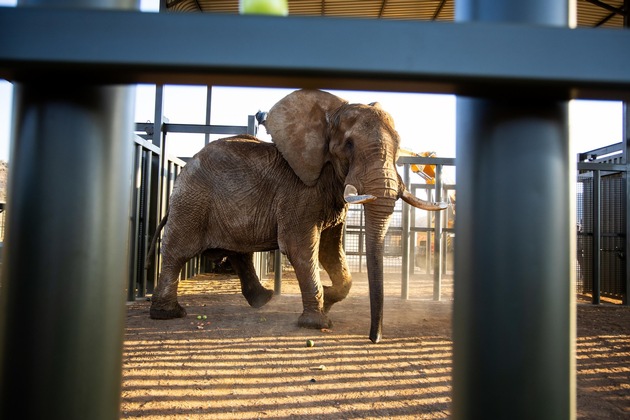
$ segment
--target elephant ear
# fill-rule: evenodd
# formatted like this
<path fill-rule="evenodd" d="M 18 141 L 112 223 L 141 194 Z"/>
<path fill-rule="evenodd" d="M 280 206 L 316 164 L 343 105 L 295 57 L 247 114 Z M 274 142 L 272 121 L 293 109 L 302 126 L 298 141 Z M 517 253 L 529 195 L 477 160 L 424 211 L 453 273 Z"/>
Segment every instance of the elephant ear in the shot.
<path fill-rule="evenodd" d="M 298 90 L 288 95 L 275 104 L 269 111 L 265 122 L 265 126 L 282 155 L 300 179 L 308 186 L 313 186 L 319 177 L 328 152 L 327 134 L 328 130 L 328 116 L 348 101 L 346 101 L 329 93 L 317 90 Z"/>

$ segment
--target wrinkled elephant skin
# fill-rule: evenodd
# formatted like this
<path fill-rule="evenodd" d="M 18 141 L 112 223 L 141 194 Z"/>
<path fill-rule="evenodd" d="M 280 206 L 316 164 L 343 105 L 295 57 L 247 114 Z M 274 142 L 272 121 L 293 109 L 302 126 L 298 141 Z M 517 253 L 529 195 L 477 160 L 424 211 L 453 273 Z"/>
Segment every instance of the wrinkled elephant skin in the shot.
<path fill-rule="evenodd" d="M 177 179 L 171 197 L 169 211 L 156 233 L 156 238 L 163 225 L 164 233 L 161 246 L 162 270 L 152 298 L 150 316 L 159 320 L 186 316 L 186 311 L 177 302 L 177 288 L 179 273 L 187 260 L 202 253 L 213 258 L 228 258 L 240 279 L 243 295 L 252 307 L 262 307 L 274 294 L 260 284 L 253 265 L 253 252 L 281 249 L 294 267 L 302 295 L 303 311 L 297 323 L 306 328 L 329 328 L 333 325 L 327 315 L 333 304 L 344 299 L 352 286 L 343 246 L 343 232 L 348 202 L 362 203 L 366 211 L 366 240 L 372 323 L 370 338 L 374 343 L 380 341 L 383 309 L 382 270 L 383 242 L 396 199 L 403 197 L 409 202 L 409 195 L 395 168 L 400 141 L 390 116 L 376 104 L 351 104 L 324 91 L 301 90 L 292 93 L 273 106 L 262 123 L 272 137 L 274 143 L 267 143 L 245 135 L 218 140 L 207 145 L 188 162 Z M 319 263 L 326 270 L 332 281 L 332 286 L 323 287 L 320 280 Z"/>

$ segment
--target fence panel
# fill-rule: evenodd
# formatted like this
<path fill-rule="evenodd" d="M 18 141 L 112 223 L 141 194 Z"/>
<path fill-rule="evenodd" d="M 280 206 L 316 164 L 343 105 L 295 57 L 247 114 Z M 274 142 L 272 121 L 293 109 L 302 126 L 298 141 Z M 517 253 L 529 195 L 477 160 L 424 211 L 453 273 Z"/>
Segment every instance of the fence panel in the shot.
<path fill-rule="evenodd" d="M 583 171 L 578 175 L 577 188 L 577 244 L 576 285 L 577 293 L 591 296 L 593 303 L 599 303 L 600 296 L 615 299 L 627 300 L 626 279 L 626 193 L 626 180 L 623 172 L 606 172 L 594 170 L 587 172 Z"/>

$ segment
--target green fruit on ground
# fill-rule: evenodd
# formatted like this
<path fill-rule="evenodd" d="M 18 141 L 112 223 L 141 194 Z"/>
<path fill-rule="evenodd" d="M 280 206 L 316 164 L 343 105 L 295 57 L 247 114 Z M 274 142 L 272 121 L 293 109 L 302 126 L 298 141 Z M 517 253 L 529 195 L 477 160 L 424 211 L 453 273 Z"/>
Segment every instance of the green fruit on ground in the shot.
<path fill-rule="evenodd" d="M 314 347 L 315 344 L 313 340 L 307 340 L 306 342 L 306 346 L 309 347 Z"/>

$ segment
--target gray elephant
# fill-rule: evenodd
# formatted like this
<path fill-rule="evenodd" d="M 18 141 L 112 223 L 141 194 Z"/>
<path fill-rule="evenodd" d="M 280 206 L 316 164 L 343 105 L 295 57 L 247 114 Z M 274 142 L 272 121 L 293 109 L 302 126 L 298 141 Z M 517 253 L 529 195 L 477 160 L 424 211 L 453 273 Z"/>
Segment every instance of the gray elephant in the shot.
<path fill-rule="evenodd" d="M 433 211 L 445 209 L 445 204 L 420 200 L 408 192 L 395 167 L 400 141 L 391 117 L 376 103 L 368 105 L 352 104 L 329 93 L 316 90 L 298 90 L 288 95 L 272 107 L 263 122 L 274 143 L 262 142 L 251 136 L 239 136 L 218 140 L 207 145 L 188 162 L 175 182 L 167 215 L 161 223 L 155 235 L 164 227 L 162 246 L 162 269 L 152 299 L 150 318 L 167 319 L 186 316 L 186 311 L 177 302 L 177 287 L 180 270 L 188 259 L 203 253 L 212 257 L 227 257 L 240 279 L 243 294 L 251 306 L 260 307 L 270 300 L 273 293 L 260 284 L 253 265 L 253 252 L 280 249 L 293 265 L 302 295 L 303 311 L 298 320 L 299 327 L 328 328 L 332 325 L 327 315 L 332 305 L 346 298 L 351 286 L 351 278 L 342 246 L 342 237 L 348 203 L 363 203 L 365 212 L 367 260 L 371 308 L 370 339 L 375 343 L 381 339 L 383 308 L 383 259 L 384 239 L 396 200 L 400 198 L 419 208 Z M 319 263 L 329 275 L 333 285 L 323 287 L 320 280 Z"/>

